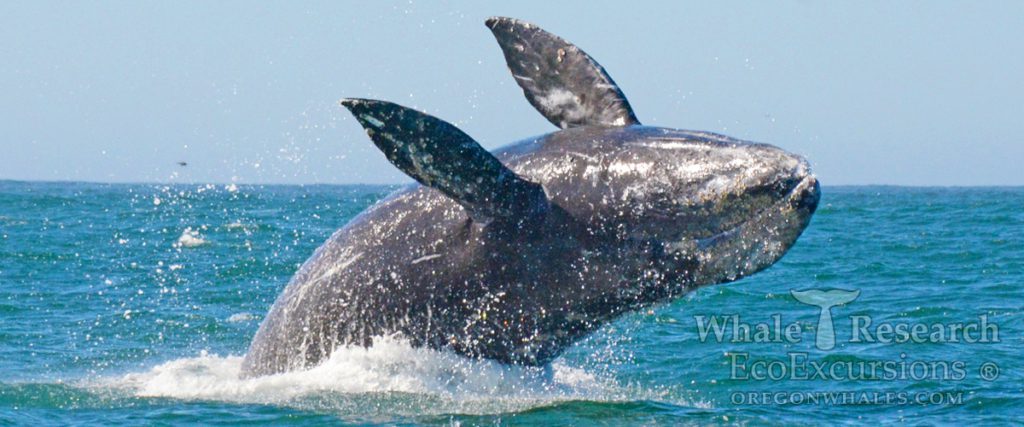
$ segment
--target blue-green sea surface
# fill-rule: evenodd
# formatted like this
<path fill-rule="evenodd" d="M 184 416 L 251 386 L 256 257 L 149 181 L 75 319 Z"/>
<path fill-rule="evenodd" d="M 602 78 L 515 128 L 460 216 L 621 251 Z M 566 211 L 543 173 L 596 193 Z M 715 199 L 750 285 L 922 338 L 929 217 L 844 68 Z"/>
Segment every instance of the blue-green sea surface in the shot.
<path fill-rule="evenodd" d="M 511 367 L 408 346 L 394 337 L 380 337 L 371 348 L 342 348 L 313 370 L 240 381 L 240 360 L 265 313 L 297 267 L 337 228 L 395 188 L 366 186 L 121 185 L 0 181 L 0 423 L 43 425 L 131 423 L 164 424 L 218 423 L 491 424 L 557 425 L 622 424 L 746 424 L 750 425 L 855 424 L 896 421 L 963 425 L 1017 423 L 1024 417 L 1024 314 L 1024 188 L 966 188 L 826 187 L 813 223 L 790 253 L 770 269 L 735 283 L 703 288 L 677 301 L 623 317 L 577 345 L 547 368 Z M 793 290 L 856 298 L 826 310 L 794 299 Z"/>

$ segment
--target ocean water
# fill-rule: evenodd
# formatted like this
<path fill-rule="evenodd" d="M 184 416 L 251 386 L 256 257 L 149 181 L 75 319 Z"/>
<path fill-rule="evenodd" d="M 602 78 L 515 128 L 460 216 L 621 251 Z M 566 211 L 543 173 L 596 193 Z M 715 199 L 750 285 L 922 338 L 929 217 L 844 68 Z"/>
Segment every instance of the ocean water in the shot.
<path fill-rule="evenodd" d="M 885 422 L 972 424 L 1018 423 L 1024 416 L 1024 313 L 1024 188 L 962 188 L 824 187 L 821 205 L 809 229 L 785 258 L 768 270 L 735 283 L 703 288 L 677 301 L 621 318 L 577 345 L 547 368 L 512 367 L 411 347 L 394 337 L 380 337 L 372 348 L 341 348 L 326 362 L 312 370 L 241 381 L 237 376 L 242 355 L 265 313 L 295 270 L 334 229 L 395 188 L 366 186 L 121 185 L 0 181 L 0 424 L 218 423 L 491 424 L 722 424 L 783 425 Z M 793 290 L 857 297 L 828 311 L 832 322 L 822 321 L 821 308 L 796 300 Z"/>

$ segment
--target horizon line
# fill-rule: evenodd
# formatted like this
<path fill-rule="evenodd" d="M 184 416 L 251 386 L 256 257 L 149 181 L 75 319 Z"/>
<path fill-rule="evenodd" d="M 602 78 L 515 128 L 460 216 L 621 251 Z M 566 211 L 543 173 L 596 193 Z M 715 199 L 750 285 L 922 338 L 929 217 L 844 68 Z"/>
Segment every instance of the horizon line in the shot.
<path fill-rule="evenodd" d="M 347 183 L 325 182 L 292 183 L 282 182 L 213 182 L 193 181 L 185 182 L 163 181 L 103 181 L 81 180 L 45 180 L 0 178 L 0 183 L 70 184 L 126 185 L 143 185 L 164 186 L 177 185 L 204 186 L 208 185 L 221 186 L 233 185 L 240 186 L 358 186 L 399 187 L 417 183 L 412 180 L 400 183 L 376 182 L 357 182 Z M 1024 188 L 1024 184 L 889 184 L 885 183 L 831 184 L 821 183 L 822 187 L 830 188 L 845 187 L 888 187 L 911 188 Z"/>

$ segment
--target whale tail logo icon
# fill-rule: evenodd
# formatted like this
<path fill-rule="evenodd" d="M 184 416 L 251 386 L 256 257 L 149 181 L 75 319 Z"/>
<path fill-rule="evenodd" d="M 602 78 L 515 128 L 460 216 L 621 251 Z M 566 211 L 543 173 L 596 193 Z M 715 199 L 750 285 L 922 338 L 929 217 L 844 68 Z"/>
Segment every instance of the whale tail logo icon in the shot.
<path fill-rule="evenodd" d="M 859 290 L 854 291 L 839 289 L 826 290 L 814 289 L 806 290 L 791 290 L 791 294 L 798 302 L 819 307 L 819 317 L 816 332 L 815 346 L 821 350 L 832 350 L 835 346 L 835 331 L 831 311 L 833 307 L 846 304 L 855 300 L 860 294 Z"/>

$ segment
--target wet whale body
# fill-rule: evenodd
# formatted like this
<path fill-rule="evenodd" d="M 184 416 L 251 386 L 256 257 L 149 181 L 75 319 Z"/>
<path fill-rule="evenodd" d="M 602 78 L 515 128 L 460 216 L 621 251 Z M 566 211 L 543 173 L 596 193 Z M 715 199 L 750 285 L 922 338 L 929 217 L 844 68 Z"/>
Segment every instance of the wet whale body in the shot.
<path fill-rule="evenodd" d="M 512 144 L 491 153 L 453 125 L 432 116 L 388 102 L 363 99 L 342 100 L 390 162 L 418 182 L 367 209 L 328 239 L 297 272 L 264 319 L 243 362 L 243 376 L 257 376 L 307 368 L 324 360 L 339 346 L 371 346 L 375 336 L 398 336 L 416 345 L 514 364 L 545 365 L 579 339 L 624 313 L 681 296 L 696 287 L 736 280 L 772 265 L 793 245 L 812 217 L 819 199 L 819 186 L 805 159 L 769 145 L 742 141 L 713 133 L 641 126 L 626 98 L 602 67 L 579 48 L 529 23 L 504 17 L 486 20 L 503 51 L 510 70 L 531 104 L 560 130 Z"/>

